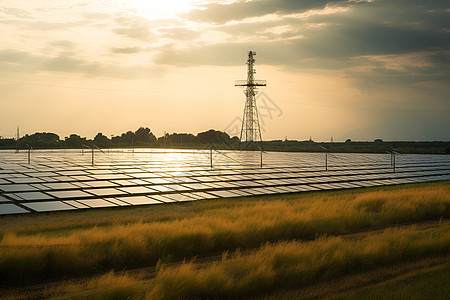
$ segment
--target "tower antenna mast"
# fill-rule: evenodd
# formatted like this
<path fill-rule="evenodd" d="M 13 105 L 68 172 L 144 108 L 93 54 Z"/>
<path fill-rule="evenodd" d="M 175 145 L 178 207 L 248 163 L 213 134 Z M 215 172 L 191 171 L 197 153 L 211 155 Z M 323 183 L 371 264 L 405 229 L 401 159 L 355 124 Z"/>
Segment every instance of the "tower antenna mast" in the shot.
<path fill-rule="evenodd" d="M 244 93 L 246 96 L 245 106 L 244 111 L 242 124 L 240 137 L 240 141 L 245 143 L 260 141 L 262 144 L 262 140 L 255 95 L 256 97 L 257 92 L 257 88 L 261 86 L 266 86 L 266 80 L 255 80 L 253 75 L 257 72 L 254 69 L 254 67 L 256 52 L 249 50 L 247 64 L 248 65 L 247 80 L 238 80 L 235 82 L 235 86 L 240 86 L 245 87 Z"/>

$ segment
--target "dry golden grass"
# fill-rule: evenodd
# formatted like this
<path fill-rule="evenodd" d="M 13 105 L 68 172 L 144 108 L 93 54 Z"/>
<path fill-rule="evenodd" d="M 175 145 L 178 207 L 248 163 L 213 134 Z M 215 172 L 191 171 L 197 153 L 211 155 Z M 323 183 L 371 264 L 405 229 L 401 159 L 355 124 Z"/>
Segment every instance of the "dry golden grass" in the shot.
<path fill-rule="evenodd" d="M 346 275 L 376 268 L 380 266 L 437 255 L 447 254 L 450 249 L 450 227 L 447 223 L 431 229 L 421 229 L 414 226 L 400 229 L 387 229 L 380 233 L 368 234 L 363 239 L 343 239 L 339 237 L 322 237 L 310 242 L 290 241 L 274 243 L 267 243 L 249 254 L 241 254 L 239 250 L 230 255 L 225 252 L 221 261 L 204 264 L 198 264 L 193 261 L 174 266 L 159 265 L 156 277 L 149 279 L 145 273 L 134 275 L 109 273 L 86 282 L 65 284 L 45 290 L 41 295 L 74 299 L 92 298 L 97 299 L 196 299 L 223 298 L 234 299 L 262 295 L 276 291 L 297 288 L 320 281 L 324 281 Z"/>
<path fill-rule="evenodd" d="M 164 261 L 177 260 L 229 250 L 257 248 L 266 243 L 287 240 L 308 240 L 324 234 L 336 235 L 381 226 L 386 226 L 401 223 L 446 218 L 450 217 L 450 184 L 380 190 L 366 192 L 320 193 L 293 196 L 211 201 L 205 201 L 183 212 L 172 206 L 163 208 L 164 212 L 159 215 L 153 212 L 147 216 L 140 213 L 134 216 L 126 215 L 127 210 L 122 211 L 125 216 L 104 217 L 96 220 L 92 218 L 70 221 L 41 223 L 37 226 L 17 222 L 17 226 L 10 226 L 3 230 L 0 240 L 0 284 L 5 285 L 14 285 L 51 279 L 97 273 L 113 269 L 121 269 L 155 265 L 158 260 Z M 60 220 L 75 215 L 67 214 L 56 217 Z"/>
<path fill-rule="evenodd" d="M 344 240 L 338 237 L 321 238 L 312 242 L 299 242 L 295 241 L 272 244 L 267 244 L 252 254 L 244 256 L 238 253 L 219 262 L 213 263 L 207 267 L 199 267 L 193 262 L 187 263 L 174 267 L 161 267 L 147 296 L 151 299 L 208 298 L 212 297 L 227 298 L 237 298 L 262 294 L 279 289 L 297 287 L 320 280 L 324 280 L 351 273 L 401 261 L 439 254 L 446 254 L 450 249 L 450 227 L 443 224 L 440 228 L 424 230 L 406 229 L 390 229 L 379 235 L 370 235 L 360 240 Z"/>

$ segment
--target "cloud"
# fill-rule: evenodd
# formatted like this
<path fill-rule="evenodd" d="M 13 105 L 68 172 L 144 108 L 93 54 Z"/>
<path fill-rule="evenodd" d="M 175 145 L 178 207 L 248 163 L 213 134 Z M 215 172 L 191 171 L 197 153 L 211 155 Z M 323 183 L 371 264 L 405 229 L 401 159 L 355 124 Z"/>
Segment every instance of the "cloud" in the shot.
<path fill-rule="evenodd" d="M 327 26 L 321 29 L 312 31 L 303 39 L 299 40 L 292 44 L 303 58 L 318 58 L 322 57 L 333 58 L 338 58 L 368 55 L 380 55 L 413 52 L 428 49 L 434 47 L 442 47 L 446 46 L 450 37 L 449 33 L 445 32 L 426 30 L 416 30 L 408 28 L 392 26 L 387 24 L 368 23 L 363 21 L 351 22 L 340 25 L 336 25 L 331 28 Z"/>
<path fill-rule="evenodd" d="M 72 50 L 76 47 L 74 43 L 68 40 L 59 40 L 57 41 L 51 42 L 49 45 L 53 47 L 62 48 L 60 49 L 68 50 Z"/>
<path fill-rule="evenodd" d="M 301 10 L 323 8 L 332 1 L 265 1 L 239 2 L 227 5 L 211 4 L 201 13 L 202 18 L 211 22 L 224 22 L 231 19 L 236 20 L 246 17 L 276 12 L 280 15 L 275 18 L 254 19 L 237 23 L 230 23 L 213 26 L 214 30 L 221 31 L 232 37 L 217 44 L 206 45 L 193 41 L 189 47 L 179 48 L 176 43 L 161 47 L 155 59 L 156 63 L 180 66 L 213 65 L 241 65 L 248 50 L 258 51 L 258 64 L 276 65 L 295 72 L 314 69 L 329 70 L 340 70 L 346 76 L 354 79 L 355 84 L 366 93 L 374 93 L 382 87 L 398 85 L 405 85 L 417 87 L 432 82 L 434 88 L 444 90 L 450 76 L 448 68 L 450 49 L 449 43 L 450 37 L 448 11 L 448 4 L 444 1 L 423 2 L 418 0 L 405 1 L 399 0 L 381 0 L 361 3 L 344 1 L 334 2 L 335 5 L 348 6 L 345 10 L 319 11 L 309 14 L 295 15 L 291 13 Z M 215 9 L 225 9 L 223 17 L 216 15 Z M 246 11 L 253 9 L 256 4 L 261 5 L 249 15 L 245 15 Z"/>
<path fill-rule="evenodd" d="M 154 35 L 150 32 L 151 27 L 151 22 L 143 18 L 139 17 L 124 17 L 123 16 L 115 18 L 116 23 L 121 27 L 114 28 L 113 31 L 115 33 L 129 38 L 147 41 Z"/>
<path fill-rule="evenodd" d="M 346 76 L 350 77 L 355 79 L 356 86 L 361 90 L 368 94 L 375 94 L 389 87 L 403 88 L 407 87 L 412 91 L 424 93 L 424 97 L 428 97 L 441 102 L 440 107 L 445 107 L 450 109 L 450 104 L 448 98 L 448 89 L 450 74 L 449 68 L 435 60 L 435 56 L 441 56 L 441 54 L 433 52 L 422 53 L 422 52 L 414 53 L 387 56 L 382 58 L 382 62 L 378 60 L 379 56 L 357 58 L 356 68 L 348 68 L 345 72 Z M 418 64 L 414 60 L 419 62 Z"/>
<path fill-rule="evenodd" d="M 324 9 L 328 3 L 350 2 L 343 0 L 305 0 L 301 1 L 295 0 L 261 0 L 257 1 L 239 1 L 228 4 L 218 4 L 216 3 L 204 5 L 201 9 L 197 9 L 190 12 L 187 17 L 195 21 L 202 21 L 222 24 L 230 21 L 263 16 L 269 14 L 281 14 L 302 12 L 314 9 Z"/>
<path fill-rule="evenodd" d="M 131 79 L 145 77 L 154 77 L 162 74 L 164 68 L 158 67 L 152 67 L 137 65 L 117 65 L 86 60 L 75 58 L 69 56 L 61 55 L 52 57 L 36 55 L 20 51 L 12 50 L 0 50 L 0 72 L 5 72 L 9 74 L 16 73 L 29 73 L 33 74 L 41 72 L 53 72 L 76 73 L 91 77 L 105 77 Z"/>
<path fill-rule="evenodd" d="M 159 55 L 158 53 L 153 61 L 158 64 L 162 64 L 189 67 L 189 66 L 212 65 L 228 66 L 231 65 L 242 65 L 243 55 L 248 52 L 247 45 L 239 43 L 221 43 L 207 46 L 195 46 L 185 49 L 176 49 L 170 45 L 166 45 L 158 48 Z"/>
<path fill-rule="evenodd" d="M 0 11 L 7 15 L 14 16 L 20 18 L 27 18 L 31 17 L 30 13 L 26 10 L 22 9 L 7 7 L 2 7 L 1 6 Z"/>
<path fill-rule="evenodd" d="M 110 50 L 114 53 L 123 54 L 131 54 L 140 52 L 142 50 L 141 47 L 135 46 L 136 47 L 131 47 L 117 48 L 113 48 Z"/>
<path fill-rule="evenodd" d="M 341 137 L 341 139 L 350 138 L 356 140 L 369 140 L 377 138 L 381 138 L 386 141 L 393 141 L 398 140 L 411 141 L 426 140 L 430 141 L 443 140 L 449 141 L 450 137 L 448 129 L 450 125 L 449 119 L 445 117 L 448 112 L 435 113 L 419 112 L 405 112 L 393 111 L 379 113 L 377 122 L 372 126 L 364 128 L 353 128 Z"/>
<path fill-rule="evenodd" d="M 46 31 L 65 30 L 67 30 L 65 29 L 81 26 L 85 26 L 86 22 L 83 20 L 79 21 L 69 22 L 53 22 L 39 21 L 27 22 L 23 24 L 28 28 L 28 29 Z"/>
<path fill-rule="evenodd" d="M 160 28 L 157 30 L 159 34 L 160 37 L 173 39 L 176 40 L 191 40 L 200 36 L 201 33 L 197 31 L 192 30 L 182 27 L 172 27 L 170 28 Z"/>

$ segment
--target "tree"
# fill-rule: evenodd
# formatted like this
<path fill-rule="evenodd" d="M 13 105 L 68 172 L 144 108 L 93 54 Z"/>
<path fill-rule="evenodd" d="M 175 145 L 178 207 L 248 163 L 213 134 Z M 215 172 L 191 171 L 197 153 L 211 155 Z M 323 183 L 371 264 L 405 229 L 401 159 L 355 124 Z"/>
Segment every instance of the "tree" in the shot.
<path fill-rule="evenodd" d="M 51 148 L 60 147 L 61 145 L 60 140 L 58 135 L 53 133 L 42 132 L 42 133 L 37 132 L 31 135 L 27 134 L 18 140 L 18 144 L 22 147 L 26 145 L 30 145 L 31 147 L 38 148 Z"/>
<path fill-rule="evenodd" d="M 76 134 L 71 134 L 70 136 L 65 138 L 66 147 L 71 148 L 82 148 L 83 144 L 86 144 L 87 142 L 85 137 L 82 138 L 82 137 Z"/>
<path fill-rule="evenodd" d="M 14 138 L 0 138 L 0 148 L 14 148 L 16 146 L 16 142 Z"/>
<path fill-rule="evenodd" d="M 149 128 L 145 127 L 141 127 L 134 133 L 136 141 L 144 142 L 142 143 L 144 144 L 153 144 L 156 140 L 156 138 Z"/>
<path fill-rule="evenodd" d="M 194 135 L 185 133 L 174 133 L 172 134 L 168 134 L 165 136 L 166 142 L 170 144 L 171 145 L 191 145 L 195 143 L 197 139 Z M 161 138 L 164 143 L 164 137 L 161 137 Z"/>
<path fill-rule="evenodd" d="M 230 136 L 225 132 L 218 131 L 211 129 L 210 130 L 203 132 L 197 134 L 197 142 L 200 144 L 226 144 L 230 145 L 232 142 Z"/>
<path fill-rule="evenodd" d="M 131 131 L 127 131 L 129 132 L 123 133 L 122 132 L 121 136 L 113 137 L 112 140 L 113 143 L 118 145 L 125 146 L 131 146 L 134 141 L 135 137 L 135 134 Z"/>
<path fill-rule="evenodd" d="M 109 138 L 101 133 L 99 133 L 95 136 L 94 140 L 94 144 L 98 147 L 109 147 L 111 146 L 111 142 Z"/>

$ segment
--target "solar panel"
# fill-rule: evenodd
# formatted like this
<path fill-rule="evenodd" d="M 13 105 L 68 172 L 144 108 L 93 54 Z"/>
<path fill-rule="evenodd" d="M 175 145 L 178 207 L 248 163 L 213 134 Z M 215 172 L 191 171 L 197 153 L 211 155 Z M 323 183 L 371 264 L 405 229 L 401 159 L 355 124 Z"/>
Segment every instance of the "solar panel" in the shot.
<path fill-rule="evenodd" d="M 47 200 L 54 199 L 54 197 L 52 197 L 47 194 L 40 192 L 24 192 L 20 193 L 16 193 L 14 194 L 24 200 Z"/>
<path fill-rule="evenodd" d="M 117 198 L 121 201 L 128 203 L 132 205 L 141 205 L 158 204 L 162 204 L 163 202 L 156 200 L 156 199 L 144 196 L 132 196 L 130 197 L 125 197 Z"/>
<path fill-rule="evenodd" d="M 165 194 L 162 196 L 167 198 L 178 202 L 191 201 L 195 200 L 195 199 L 191 197 L 187 194 L 183 194 L 179 193 L 181 194 Z"/>
<path fill-rule="evenodd" d="M 20 177 L 18 178 L 9 178 L 10 181 L 14 183 L 36 183 L 43 182 L 45 181 L 41 179 L 36 177 Z"/>
<path fill-rule="evenodd" d="M 4 202 L 9 203 L 10 203 L 10 200 L 4 197 L 0 196 L 0 203 L 6 203 Z"/>
<path fill-rule="evenodd" d="M 98 196 L 115 196 L 126 195 L 127 193 L 118 189 L 112 188 L 100 188 L 96 189 L 92 188 L 93 189 L 85 189 L 82 191 Z"/>
<path fill-rule="evenodd" d="M 210 193 L 217 196 L 225 198 L 232 197 L 239 197 L 240 195 L 231 191 L 225 190 L 221 190 L 223 191 L 212 191 L 208 193 Z"/>
<path fill-rule="evenodd" d="M 62 211 L 65 210 L 75 210 L 76 208 L 65 203 L 61 201 L 49 201 L 45 202 L 36 202 L 24 203 L 23 205 L 35 211 L 40 212 Z"/>
<path fill-rule="evenodd" d="M 124 192 L 132 194 L 149 193 L 151 193 L 155 191 L 153 190 L 143 186 L 133 186 L 131 187 L 126 187 L 118 188 L 118 190 L 124 191 Z"/>
<path fill-rule="evenodd" d="M 130 204 L 128 203 L 115 198 L 106 198 L 104 199 L 119 206 L 129 206 Z"/>
<path fill-rule="evenodd" d="M 9 184 L 7 185 L 0 185 L 0 191 L 9 192 L 14 192 L 29 191 L 33 191 L 38 189 L 28 184 Z"/>
<path fill-rule="evenodd" d="M 68 201 L 63 201 L 63 202 L 72 206 L 79 209 L 86 209 L 91 207 L 87 205 L 86 205 L 74 200 L 66 200 Z"/>
<path fill-rule="evenodd" d="M 17 206 L 13 204 L 0 204 L 0 215 L 8 215 L 15 214 L 30 213 L 27 210 Z"/>
<path fill-rule="evenodd" d="M 57 198 L 63 199 L 74 198 L 83 198 L 92 197 L 92 195 L 84 192 L 80 190 L 72 190 L 70 191 L 50 191 L 47 193 Z"/>
<path fill-rule="evenodd" d="M 77 202 L 84 204 L 92 208 L 111 207 L 117 206 L 118 205 L 111 202 L 100 199 L 88 199 L 86 200 L 78 200 Z"/>

